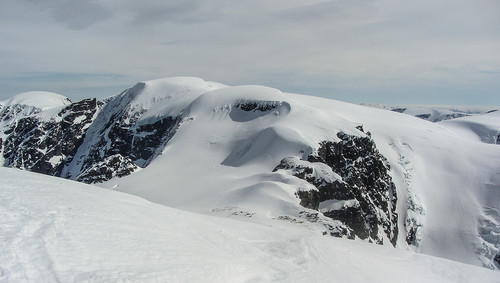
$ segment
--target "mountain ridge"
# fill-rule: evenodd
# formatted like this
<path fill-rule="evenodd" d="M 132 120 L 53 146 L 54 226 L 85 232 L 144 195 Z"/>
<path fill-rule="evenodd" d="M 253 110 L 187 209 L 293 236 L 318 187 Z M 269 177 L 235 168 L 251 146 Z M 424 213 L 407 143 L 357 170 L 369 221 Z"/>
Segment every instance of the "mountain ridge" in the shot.
<path fill-rule="evenodd" d="M 308 221 L 315 224 L 322 233 L 413 249 L 417 251 L 494 269 L 498 268 L 499 244 L 498 209 L 500 177 L 496 161 L 500 154 L 499 147 L 459 133 L 475 129 L 462 122 L 452 127 L 443 122 L 431 123 L 403 114 L 320 98 L 288 93 L 262 86 L 226 86 L 196 78 L 176 77 L 139 83 L 119 94 L 102 101 L 86 100 L 68 105 L 57 111 L 46 109 L 35 113 L 2 111 L 0 143 L 0 160 L 4 165 L 91 183 L 144 197 L 151 201 L 186 210 L 256 221 L 269 218 L 295 222 Z M 492 122 L 485 124 L 489 131 L 495 131 L 496 115 L 491 115 Z M 308 174 L 322 171 L 331 173 L 312 180 Z M 321 154 L 323 145 L 329 145 L 330 155 Z M 456 237 L 456 244 L 445 240 Z M 440 213 L 453 218 L 448 221 Z M 367 232 L 359 227 L 370 227 Z"/>

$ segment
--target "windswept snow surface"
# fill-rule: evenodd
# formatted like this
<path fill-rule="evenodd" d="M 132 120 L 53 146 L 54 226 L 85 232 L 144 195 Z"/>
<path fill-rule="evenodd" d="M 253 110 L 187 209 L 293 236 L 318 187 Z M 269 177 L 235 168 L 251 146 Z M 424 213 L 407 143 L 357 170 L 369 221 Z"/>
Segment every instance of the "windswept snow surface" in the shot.
<path fill-rule="evenodd" d="M 461 136 L 470 138 L 474 140 L 492 144 L 500 144 L 500 111 L 494 111 L 480 116 L 476 116 L 464 117 L 455 119 L 447 121 L 442 121 L 440 124 L 455 131 Z"/>
<path fill-rule="evenodd" d="M 242 222 L 237 218 L 222 218 L 192 213 L 152 203 L 138 197 L 66 180 L 0 167 L 0 282 L 7 282 L 188 282 L 425 282 L 498 282 L 498 272 L 456 262 L 393 248 L 319 235 L 308 229 L 306 224 L 293 223 L 269 219 L 261 223 Z"/>
<path fill-rule="evenodd" d="M 248 214 L 247 221 L 264 222 L 270 219 L 293 219 L 305 210 L 296 196 L 298 190 L 311 190 L 311 185 L 282 171 L 272 172 L 282 159 L 287 157 L 303 159 L 316 150 L 321 141 L 338 141 L 337 132 L 358 136 L 366 136 L 356 126 L 363 126 L 365 131 L 369 131 L 379 150 L 388 160 L 392 168 L 390 173 L 397 188 L 399 224 L 398 247 L 493 269 L 497 268 L 492 260 L 500 249 L 499 236 L 500 147 L 464 137 L 446 124 L 432 123 L 409 115 L 321 98 L 287 93 L 261 86 L 239 86 L 221 88 L 200 94 L 188 106 L 183 99 L 182 107 L 170 106 L 177 110 L 187 105 L 181 112 L 183 119 L 176 133 L 158 157 L 145 169 L 123 178 L 109 181 L 103 186 L 143 197 L 151 201 L 181 209 L 227 217 L 236 214 Z M 408 245 L 406 239 L 410 232 L 414 234 L 413 245 Z"/>
<path fill-rule="evenodd" d="M 218 83 L 205 81 L 199 78 L 191 77 L 172 77 L 168 78 L 158 79 L 143 82 L 144 88 L 129 102 L 129 107 L 138 111 L 147 111 L 146 115 L 142 115 L 140 119 L 146 119 L 150 117 L 167 115 L 174 116 L 179 115 L 192 101 L 202 94 L 215 89 L 226 87 L 225 85 Z"/>

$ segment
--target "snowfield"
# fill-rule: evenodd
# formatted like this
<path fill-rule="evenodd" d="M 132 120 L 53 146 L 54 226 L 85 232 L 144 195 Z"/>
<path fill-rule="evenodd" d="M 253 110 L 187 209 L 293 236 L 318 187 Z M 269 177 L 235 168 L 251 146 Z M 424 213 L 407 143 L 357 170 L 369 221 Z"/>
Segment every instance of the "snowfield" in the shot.
<path fill-rule="evenodd" d="M 393 248 L 319 235 L 303 224 L 269 219 L 265 222 L 255 223 L 240 220 L 238 216 L 225 218 L 197 214 L 155 204 L 138 197 L 61 179 L 12 169 L 0 168 L 0 276 L 0 281 L 7 282 L 180 282 L 368 282 L 498 282 L 498 272 L 457 262 Z"/>
<path fill-rule="evenodd" d="M 69 104 L 72 102 L 67 98 L 57 93 L 42 91 L 31 91 L 22 93 L 16 95 L 10 99 L 5 101 L 0 101 L 0 105 L 6 106 L 9 105 L 25 105 L 35 107 L 39 109 L 44 110 L 56 107 L 64 106 Z"/>
<path fill-rule="evenodd" d="M 422 253 L 495 269 L 493 259 L 500 249 L 500 163 L 500 146 L 484 143 L 473 134 L 475 127 L 470 123 L 433 123 L 405 114 L 327 99 L 288 93 L 262 86 L 219 86 L 218 89 L 199 94 L 182 112 L 184 121 L 162 152 L 146 169 L 125 177 L 108 181 L 103 186 L 143 197 L 154 202 L 181 209 L 201 213 L 209 213 L 231 207 L 259 218 L 297 217 L 303 209 L 296 195 L 297 190 L 309 190 L 311 185 L 282 171 L 272 172 L 282 159 L 290 157 L 302 159 L 317 149 L 319 143 L 325 140 L 338 141 L 338 131 L 355 136 L 367 136 L 355 127 L 361 126 L 370 133 L 378 148 L 391 164 L 391 175 L 397 188 L 399 225 L 398 246 L 403 249 L 410 248 Z M 481 116 L 461 118 L 471 120 L 497 131 L 492 125 L 500 125 L 500 116 L 496 112 L 485 115 L 488 119 L 481 124 Z M 243 111 L 240 106 L 245 103 L 253 103 L 266 111 Z M 159 90 L 158 85 L 165 85 L 165 79 L 145 82 L 147 88 Z M 414 245 L 409 246 L 406 239 L 411 229 L 415 230 Z M 170 78 L 169 84 L 190 81 L 185 78 Z M 191 90 L 190 84 L 200 85 L 197 78 L 183 87 Z M 134 104 L 143 99 L 140 93 L 135 99 Z"/>
<path fill-rule="evenodd" d="M 476 116 L 488 113 L 492 111 L 498 110 L 498 106 L 493 106 L 489 107 L 485 106 L 456 106 L 434 105 L 420 106 L 416 105 L 410 106 L 393 106 L 374 104 L 365 104 L 368 106 L 378 108 L 385 109 L 396 112 L 402 113 L 420 118 L 428 121 L 435 122 L 454 119 L 462 117 L 471 116 Z"/>

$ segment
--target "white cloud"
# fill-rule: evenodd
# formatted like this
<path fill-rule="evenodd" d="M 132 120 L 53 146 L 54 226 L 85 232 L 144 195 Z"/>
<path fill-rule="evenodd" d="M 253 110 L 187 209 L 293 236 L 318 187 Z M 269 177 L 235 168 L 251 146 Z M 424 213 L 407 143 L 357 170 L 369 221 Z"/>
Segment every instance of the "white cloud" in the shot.
<path fill-rule="evenodd" d="M 333 94 L 345 93 L 378 95 L 397 92 L 411 96 L 419 86 L 423 92 L 436 87 L 449 93 L 473 88 L 475 94 L 499 92 L 500 84 L 494 74 L 500 70 L 500 35 L 499 2 L 495 0 L 459 1 L 444 0 L 411 2 L 390 0 L 327 1 L 263 0 L 245 1 L 214 0 L 200 1 L 121 1 L 115 0 L 101 1 L 53 0 L 44 2 L 4 0 L 0 12 L 0 74 L 5 77 L 14 77 L 31 72 L 116 74 L 122 79 L 129 78 L 132 85 L 135 81 L 173 75 L 193 75 L 230 84 L 252 83 L 269 84 L 291 90 L 330 89 Z M 0 87 L 6 89 L 7 82 L 2 81 Z M 370 101 L 377 100 L 372 97 L 364 96 Z M 27 79 L 25 87 L 31 86 Z"/>

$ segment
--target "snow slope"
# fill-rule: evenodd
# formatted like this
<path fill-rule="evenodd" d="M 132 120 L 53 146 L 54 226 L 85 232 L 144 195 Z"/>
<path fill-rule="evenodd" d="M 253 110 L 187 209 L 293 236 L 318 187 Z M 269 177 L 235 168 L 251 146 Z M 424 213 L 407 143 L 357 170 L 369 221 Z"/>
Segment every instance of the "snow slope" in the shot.
<path fill-rule="evenodd" d="M 444 124 L 434 124 L 411 116 L 389 111 L 303 95 L 283 93 L 278 90 L 260 86 L 237 86 L 218 89 L 201 94 L 181 112 L 184 118 L 180 127 L 159 156 L 145 169 L 124 178 L 108 181 L 103 186 L 140 196 L 157 203 L 201 213 L 225 212 L 224 216 L 240 211 L 252 216 L 251 221 L 288 217 L 298 220 L 304 208 L 295 194 L 301 190 L 310 190 L 311 185 L 282 171 L 272 172 L 284 157 L 303 159 L 316 150 L 323 140 L 338 141 L 337 133 L 342 132 L 355 136 L 367 136 L 355 127 L 362 125 L 370 133 L 378 148 L 391 164 L 391 175 L 397 188 L 399 223 L 399 235 L 397 245 L 401 248 L 410 248 L 423 253 L 495 269 L 493 259 L 499 252 L 499 212 L 500 164 L 500 147 L 465 138 Z"/>
<path fill-rule="evenodd" d="M 467 137 L 474 140 L 492 144 L 500 144 L 500 111 L 495 111 L 479 116 L 474 116 L 459 118 L 447 121 L 440 122 L 442 123 L 440 124 L 455 131 L 462 137 Z"/>
<path fill-rule="evenodd" d="M 44 110 L 49 109 L 55 107 L 65 106 L 71 103 L 69 99 L 59 94 L 43 91 L 31 91 L 18 94 L 8 100 L 0 102 L 0 105 L 6 106 L 11 105 L 21 105 L 32 106 Z"/>
<path fill-rule="evenodd" d="M 308 223 L 294 223 L 269 219 L 265 222 L 257 223 L 239 221 L 242 217 L 223 218 L 196 214 L 155 204 L 134 196 L 61 179 L 0 167 L 0 282 L 120 282 L 124 281 L 143 282 L 333 282 L 498 282 L 498 272 L 399 249 L 319 235 L 308 229 Z"/>
<path fill-rule="evenodd" d="M 475 116 L 484 114 L 488 113 L 492 111 L 498 110 L 498 107 L 488 107 L 484 106 L 480 107 L 476 106 L 454 106 L 432 105 L 423 106 L 415 105 L 405 106 L 401 105 L 397 106 L 382 105 L 376 104 L 367 104 L 367 106 L 384 109 L 397 112 L 402 113 L 413 116 L 432 122 L 436 122 L 469 116 Z"/>

